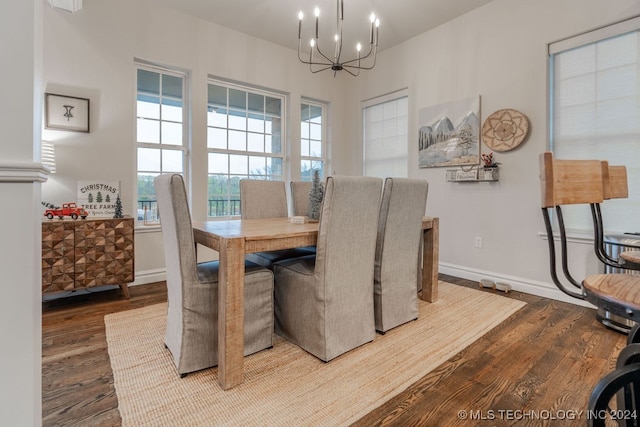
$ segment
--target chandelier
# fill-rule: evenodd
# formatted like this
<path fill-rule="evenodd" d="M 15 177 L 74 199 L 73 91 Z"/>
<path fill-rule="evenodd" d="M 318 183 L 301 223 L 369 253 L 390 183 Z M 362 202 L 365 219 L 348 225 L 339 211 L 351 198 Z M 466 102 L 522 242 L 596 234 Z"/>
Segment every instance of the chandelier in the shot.
<path fill-rule="evenodd" d="M 317 6 L 314 11 L 315 17 L 315 37 L 310 40 L 310 46 L 308 59 L 301 57 L 302 31 L 302 21 L 304 16 L 301 10 L 298 15 L 299 20 L 298 35 L 298 58 L 302 63 L 308 64 L 311 72 L 316 73 L 330 69 L 334 71 L 334 78 L 338 71 L 344 70 L 354 76 L 358 76 L 361 70 L 370 70 L 375 66 L 378 41 L 378 29 L 380 21 L 373 12 L 370 14 L 370 21 L 369 48 L 367 53 L 362 55 L 362 46 L 358 42 L 356 46 L 356 57 L 348 60 L 341 59 L 343 45 L 342 32 L 344 14 L 343 7 L 343 0 L 336 0 L 336 25 L 334 39 L 334 52 L 332 58 L 327 55 L 320 49 L 319 42 L 319 19 L 320 11 Z"/>

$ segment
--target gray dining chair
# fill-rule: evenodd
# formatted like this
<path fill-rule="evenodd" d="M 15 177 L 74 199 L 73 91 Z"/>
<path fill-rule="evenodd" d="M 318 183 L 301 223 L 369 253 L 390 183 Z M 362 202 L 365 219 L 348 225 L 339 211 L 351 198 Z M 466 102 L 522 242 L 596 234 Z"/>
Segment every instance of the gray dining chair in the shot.
<path fill-rule="evenodd" d="M 324 199 L 320 218 L 316 254 L 292 260 L 285 260 L 274 264 L 276 333 L 295 343 L 325 362 L 374 339 L 375 328 L 372 290 L 377 229 L 382 180 L 378 178 L 335 176 L 326 178 Z"/>
<path fill-rule="evenodd" d="M 309 196 L 312 186 L 312 181 L 290 181 L 290 187 L 292 206 L 292 212 L 294 216 L 308 216 Z"/>
<path fill-rule="evenodd" d="M 178 372 L 182 377 L 188 373 L 218 365 L 218 261 L 197 263 L 191 218 L 183 178 L 177 174 L 164 174 L 155 178 L 154 183 L 160 216 L 165 258 L 168 307 L 165 340 L 165 344 L 171 353 Z M 272 347 L 274 326 L 273 315 L 273 274 L 270 270 L 249 262 L 245 262 L 244 320 L 244 354 L 248 355 Z"/>
<path fill-rule="evenodd" d="M 293 216 L 309 216 L 309 198 L 313 183 L 310 181 L 291 181 L 290 186 L 292 206 Z M 311 254 L 315 253 L 317 247 L 313 246 L 301 247 Z"/>
<path fill-rule="evenodd" d="M 240 182 L 240 210 L 242 219 L 250 219 L 271 218 L 288 217 L 288 212 L 285 182 L 283 181 L 260 180 L 254 179 L 242 179 Z"/>
<path fill-rule="evenodd" d="M 422 238 L 422 219 L 425 212 L 429 182 L 425 180 L 400 178 L 386 178 L 380 208 L 375 259 L 374 282 L 374 302 L 376 330 L 383 333 L 406 322 L 417 319 L 418 313 L 416 285 L 420 280 L 420 271 L 418 263 Z"/>
<path fill-rule="evenodd" d="M 255 219 L 288 217 L 288 212 L 285 181 L 270 181 L 264 180 L 242 179 L 240 182 L 240 207 L 242 219 Z M 273 263 L 286 259 L 309 255 L 314 251 L 302 248 L 294 248 L 281 250 L 250 253 L 246 254 L 246 259 L 257 264 L 271 269 Z"/>

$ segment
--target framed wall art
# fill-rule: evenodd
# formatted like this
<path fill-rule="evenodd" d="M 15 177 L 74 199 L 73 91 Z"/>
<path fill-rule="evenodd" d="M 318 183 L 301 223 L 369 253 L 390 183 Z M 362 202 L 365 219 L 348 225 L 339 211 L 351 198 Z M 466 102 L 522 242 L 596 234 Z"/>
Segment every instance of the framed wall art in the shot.
<path fill-rule="evenodd" d="M 424 168 L 450 166 L 476 165 L 480 163 L 479 121 L 480 111 L 480 96 L 436 105 L 419 110 L 418 150 L 419 167 Z"/>
<path fill-rule="evenodd" d="M 45 93 L 45 129 L 60 130 L 89 133 L 90 105 L 90 100 L 86 98 L 82 98 L 55 94 Z"/>

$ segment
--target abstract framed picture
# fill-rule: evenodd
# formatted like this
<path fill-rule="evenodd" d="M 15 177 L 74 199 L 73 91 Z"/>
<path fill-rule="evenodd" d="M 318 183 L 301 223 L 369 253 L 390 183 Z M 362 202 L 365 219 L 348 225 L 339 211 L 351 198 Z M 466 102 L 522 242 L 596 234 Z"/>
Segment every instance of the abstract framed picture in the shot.
<path fill-rule="evenodd" d="M 420 168 L 460 166 L 476 165 L 480 163 L 480 144 L 479 137 L 480 123 L 479 119 L 480 113 L 480 97 L 476 96 L 453 102 L 436 105 L 419 110 L 418 155 Z"/>
<path fill-rule="evenodd" d="M 89 125 L 90 111 L 90 100 L 86 98 L 82 98 L 55 94 L 45 93 L 45 129 L 60 130 L 90 133 Z"/>

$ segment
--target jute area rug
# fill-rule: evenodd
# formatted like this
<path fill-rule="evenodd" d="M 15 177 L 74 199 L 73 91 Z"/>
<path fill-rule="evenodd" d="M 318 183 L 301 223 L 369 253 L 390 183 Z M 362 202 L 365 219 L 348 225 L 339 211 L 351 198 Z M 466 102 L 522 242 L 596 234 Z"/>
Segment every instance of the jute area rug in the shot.
<path fill-rule="evenodd" d="M 280 337 L 275 336 L 274 347 L 245 358 L 245 374 L 243 384 L 228 391 L 222 391 L 217 382 L 217 368 L 208 369 L 179 378 L 169 352 L 163 345 L 166 311 L 166 303 L 105 316 L 107 341 L 120 413 L 124 426 L 156 425 L 161 426 L 329 426 L 348 425 L 382 404 L 466 347 L 521 308 L 526 303 L 440 281 L 438 302 L 432 304 L 421 301 L 419 319 L 377 336 L 374 340 L 327 363 L 321 361 Z"/>

